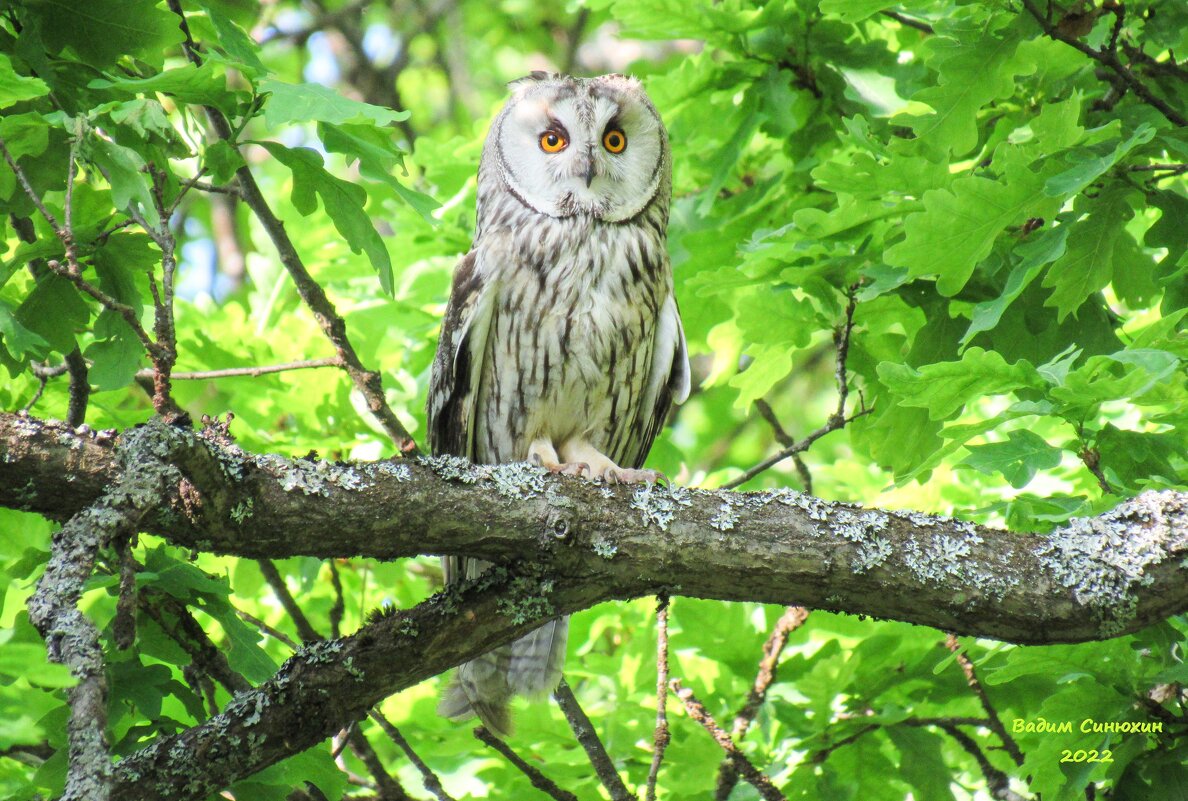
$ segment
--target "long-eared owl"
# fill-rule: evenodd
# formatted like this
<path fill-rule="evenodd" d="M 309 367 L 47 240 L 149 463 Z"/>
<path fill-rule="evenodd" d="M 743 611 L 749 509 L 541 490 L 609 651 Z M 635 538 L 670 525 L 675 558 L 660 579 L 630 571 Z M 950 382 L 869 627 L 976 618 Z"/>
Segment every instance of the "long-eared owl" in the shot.
<path fill-rule="evenodd" d="M 477 181 L 477 224 L 472 248 L 457 265 L 433 368 L 428 401 L 428 439 L 434 453 L 456 455 L 484 465 L 529 460 L 552 471 L 616 482 L 655 481 L 656 472 L 640 469 L 673 401 L 682 402 L 689 393 L 690 371 L 665 243 L 671 190 L 671 159 L 666 129 L 638 81 L 616 74 L 587 79 L 535 73 L 512 84 L 512 95 L 492 125 L 485 142 Z M 456 720 L 476 715 L 492 732 L 510 733 L 508 704 L 512 695 L 543 696 L 558 686 L 565 656 L 568 619 L 559 617 L 520 639 L 460 666 L 439 707 L 439 713 Z M 489 565 L 479 560 L 448 556 L 444 561 L 447 583 L 475 577 Z"/>

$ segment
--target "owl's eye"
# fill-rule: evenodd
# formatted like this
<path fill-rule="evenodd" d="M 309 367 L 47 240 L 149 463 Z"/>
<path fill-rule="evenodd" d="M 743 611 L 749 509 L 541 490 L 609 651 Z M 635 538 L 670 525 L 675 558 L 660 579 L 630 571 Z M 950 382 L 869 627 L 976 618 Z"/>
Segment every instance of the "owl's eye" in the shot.
<path fill-rule="evenodd" d="M 539 141 L 541 149 L 548 153 L 557 153 L 564 149 L 568 144 L 568 139 L 557 131 L 549 130 L 542 134 Z"/>
<path fill-rule="evenodd" d="M 607 130 L 603 137 L 603 143 L 606 150 L 614 154 L 620 153 L 625 149 L 627 142 L 626 137 L 623 131 L 617 128 Z"/>

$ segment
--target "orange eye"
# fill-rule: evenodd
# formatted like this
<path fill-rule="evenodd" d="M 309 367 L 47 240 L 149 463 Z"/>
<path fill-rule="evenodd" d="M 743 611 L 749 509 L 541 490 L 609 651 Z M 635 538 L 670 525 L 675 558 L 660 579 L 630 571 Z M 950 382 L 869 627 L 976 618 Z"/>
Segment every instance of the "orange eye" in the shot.
<path fill-rule="evenodd" d="M 568 139 L 564 136 L 556 131 L 550 130 L 542 134 L 539 141 L 541 149 L 548 153 L 557 153 L 564 149 L 568 144 Z"/>
<path fill-rule="evenodd" d="M 614 128 L 607 131 L 603 137 L 603 142 L 605 149 L 613 154 L 620 153 L 625 149 L 627 142 L 625 134 L 619 129 Z"/>

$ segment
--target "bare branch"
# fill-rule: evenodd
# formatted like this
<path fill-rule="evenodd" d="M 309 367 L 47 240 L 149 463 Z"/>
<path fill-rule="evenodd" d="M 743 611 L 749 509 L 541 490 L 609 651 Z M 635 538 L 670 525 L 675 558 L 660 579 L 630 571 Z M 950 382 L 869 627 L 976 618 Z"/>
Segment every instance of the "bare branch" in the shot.
<path fill-rule="evenodd" d="M 44 204 L 41 198 L 34 189 L 8 149 L 5 140 L 0 136 L 0 153 L 14 174 L 19 184 L 38 210 L 42 216 L 55 232 L 59 239 L 64 239 L 65 229 L 60 226 L 57 220 Z"/>
<path fill-rule="evenodd" d="M 576 738 L 585 751 L 601 782 L 613 801 L 636 801 L 636 796 L 628 790 L 608 754 L 593 725 L 578 702 L 564 677 L 553 695 Z"/>
<path fill-rule="evenodd" d="M 847 370 L 846 366 L 856 304 L 856 287 L 849 287 L 844 323 L 835 332 L 836 349 L 835 371 L 838 399 L 836 409 L 825 424 L 798 442 L 789 442 L 785 448 L 749 469 L 736 478 L 722 485 L 722 489 L 734 489 L 787 458 L 792 457 L 805 451 L 820 438 L 873 411 L 862 404 L 859 411 L 847 418 L 845 411 L 849 391 Z M 775 419 L 774 412 L 769 419 L 774 422 L 777 437 L 791 438 Z M 808 472 L 801 463 L 797 469 L 803 469 L 802 479 Z M 811 476 L 808 476 L 806 489 L 811 487 Z"/>
<path fill-rule="evenodd" d="M 786 801 L 785 797 L 771 782 L 770 778 L 758 770 L 750 760 L 738 748 L 727 732 L 720 727 L 690 689 L 682 687 L 679 679 L 672 679 L 671 684 L 672 690 L 682 700 L 689 715 L 704 728 L 723 749 L 727 754 L 737 772 L 756 789 L 760 796 L 767 801 Z"/>
<path fill-rule="evenodd" d="M 1011 790 L 1009 777 L 992 764 L 974 739 L 959 729 L 957 725 L 944 722 L 938 722 L 933 724 L 951 737 L 968 753 L 974 758 L 984 776 L 993 797 L 999 801 L 1028 801 L 1025 797 Z"/>
<path fill-rule="evenodd" d="M 421 774 L 424 786 L 430 792 L 440 801 L 454 801 L 453 797 L 447 793 L 438 777 L 416 753 L 401 732 L 384 716 L 373 709 L 367 714 L 405 754 L 416 767 Z"/>
<path fill-rule="evenodd" d="M 256 561 L 265 580 L 273 590 L 278 600 L 292 621 L 301 639 L 308 644 L 325 639 L 315 630 L 289 590 L 283 578 L 273 563 L 269 560 L 263 559 Z"/>
<path fill-rule="evenodd" d="M 892 10 L 884 10 L 879 12 L 884 16 L 894 20 L 898 22 L 902 25 L 922 32 L 930 35 L 935 33 L 933 27 L 925 22 L 908 16 L 900 12 Z"/>
<path fill-rule="evenodd" d="M 173 380 L 210 380 L 231 377 L 258 377 L 264 375 L 296 370 L 329 367 L 340 367 L 342 363 L 338 356 L 299 361 L 266 366 L 227 368 L 207 371 L 175 372 L 170 375 Z M 153 370 L 142 370 L 137 373 L 137 377 L 152 378 Z"/>
<path fill-rule="evenodd" d="M 525 761 L 501 739 L 491 734 L 485 727 L 480 726 L 473 729 L 473 735 L 487 746 L 496 750 L 527 777 L 533 786 L 545 793 L 557 801 L 578 801 L 577 796 L 570 792 L 561 788 L 537 769 Z"/>
<path fill-rule="evenodd" d="M 998 737 L 1015 764 L 1021 766 L 1024 758 L 1018 744 L 1007 731 L 976 674 L 975 668 L 972 662 L 963 650 L 955 635 L 948 632 L 944 642 L 945 647 L 953 653 L 966 678 L 967 684 L 977 697 L 987 715 L 988 726 Z"/>
<path fill-rule="evenodd" d="M 670 740 L 667 715 L 668 680 L 669 676 L 668 645 L 668 618 L 669 596 L 665 593 L 658 596 L 657 612 L 657 686 L 656 701 L 657 705 L 656 722 L 653 737 L 653 756 L 647 780 L 645 795 L 646 801 L 656 801 L 656 783 L 665 752 Z"/>
<path fill-rule="evenodd" d="M 804 607 L 788 607 L 776 623 L 763 647 L 763 653 L 753 685 L 742 708 L 734 720 L 731 736 L 735 743 L 742 740 L 766 698 L 768 690 L 776 677 L 776 667 L 790 635 L 806 621 L 809 613 Z M 728 759 L 721 763 L 716 784 L 715 801 L 726 801 L 735 785 L 738 777 L 732 760 Z"/>
<path fill-rule="evenodd" d="M 383 801 L 412 801 L 412 797 L 408 795 L 401 784 L 390 774 L 364 734 L 355 726 L 348 732 L 346 740 L 352 751 L 364 764 L 374 779 L 376 787 L 380 793 L 379 798 Z"/>

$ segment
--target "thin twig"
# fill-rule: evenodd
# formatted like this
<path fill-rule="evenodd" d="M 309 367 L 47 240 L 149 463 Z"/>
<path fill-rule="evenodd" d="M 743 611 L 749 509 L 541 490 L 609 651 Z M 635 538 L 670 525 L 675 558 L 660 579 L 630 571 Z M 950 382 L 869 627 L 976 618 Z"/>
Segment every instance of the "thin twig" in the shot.
<path fill-rule="evenodd" d="M 838 399 L 835 411 L 823 426 L 809 434 L 805 438 L 786 447 L 746 471 L 736 478 L 722 485 L 722 489 L 733 489 L 743 484 L 783 460 L 805 451 L 820 438 L 873 411 L 860 402 L 860 410 L 847 417 L 845 411 L 849 390 L 848 384 L 847 361 L 856 303 L 856 286 L 848 289 L 848 301 L 845 311 L 845 319 L 842 325 L 835 333 L 836 348 L 835 371 Z"/>
<path fill-rule="evenodd" d="M 1083 42 L 1074 35 L 1061 30 L 1058 23 L 1039 9 L 1033 0 L 1022 0 L 1023 6 L 1038 23 L 1047 36 L 1072 47 L 1116 74 L 1126 85 L 1132 91 L 1147 103 L 1161 112 L 1168 120 L 1181 127 L 1188 127 L 1188 119 L 1174 109 L 1167 103 L 1158 97 L 1121 62 L 1115 50 L 1108 48 L 1098 50 Z"/>
<path fill-rule="evenodd" d="M 436 775 L 412 748 L 396 726 L 375 710 L 371 710 L 368 715 L 406 755 L 415 766 L 421 774 L 425 789 L 432 793 L 440 801 L 455 801 L 444 788 Z"/>
<path fill-rule="evenodd" d="M 577 796 L 570 792 L 561 788 L 554 782 L 518 755 L 506 742 L 490 733 L 484 726 L 478 726 L 473 731 L 473 735 L 486 745 L 496 750 L 527 777 L 531 784 L 557 801 L 578 801 Z"/>
<path fill-rule="evenodd" d="M 739 774 L 756 789 L 760 796 L 767 801 L 786 801 L 785 795 L 778 790 L 767 776 L 757 769 L 753 763 L 740 751 L 728 733 L 722 729 L 690 689 L 682 687 L 679 679 L 673 679 L 670 683 L 672 690 L 684 704 L 688 714 L 706 730 L 728 755 Z"/>
<path fill-rule="evenodd" d="M 321 641 L 323 637 L 315 630 L 289 590 L 283 578 L 271 560 L 256 560 L 262 574 L 295 626 L 299 635 L 304 642 L 309 643 Z"/>
<path fill-rule="evenodd" d="M 224 651 L 215 644 L 184 603 L 163 591 L 144 586 L 139 593 L 139 607 L 166 635 L 180 646 L 191 658 L 191 664 L 203 674 L 218 682 L 230 695 L 248 690 L 252 687 L 243 676 L 231 668 Z"/>
<path fill-rule="evenodd" d="M 778 420 L 773 409 L 765 399 L 761 398 L 754 402 L 756 408 L 760 415 L 773 428 L 773 435 L 778 443 L 787 448 L 795 447 L 795 441 Z M 801 480 L 805 493 L 813 495 L 813 481 L 811 472 L 801 457 L 800 453 L 792 453 L 791 458 Z"/>
<path fill-rule="evenodd" d="M 653 736 L 653 755 L 646 786 L 645 795 L 646 801 L 655 801 L 657 778 L 670 738 L 667 716 L 668 680 L 669 676 L 668 643 L 668 619 L 669 597 L 667 593 L 662 593 L 658 598 L 656 615 L 657 619 L 657 663 L 656 724 Z"/>
<path fill-rule="evenodd" d="M 994 706 L 988 697 L 982 684 L 977 676 L 975 668 L 954 634 L 947 633 L 944 643 L 945 647 L 953 653 L 966 678 L 967 684 L 976 696 L 987 715 L 988 726 L 998 737 L 1009 755 L 1016 765 L 1022 766 L 1024 757 L 1017 743 L 1010 735 L 1003 724 Z"/>
<path fill-rule="evenodd" d="M 366 401 L 368 408 L 395 443 L 400 453 L 413 456 L 418 450 L 415 441 L 389 406 L 384 396 L 381 374 L 364 367 L 346 333 L 346 324 L 320 285 L 310 275 L 282 223 L 271 209 L 248 167 L 244 164 L 236 173 L 241 195 L 262 225 L 276 248 L 279 258 L 292 278 L 302 300 L 312 311 L 318 323 L 342 360 L 342 366 Z M 168 5 L 178 18 L 183 35 L 183 47 L 189 60 L 198 67 L 204 63 L 195 44 L 179 0 L 168 0 Z M 235 147 L 232 129 L 222 112 L 212 107 L 206 107 L 208 119 L 217 136 Z"/>
<path fill-rule="evenodd" d="M 48 210 L 7 148 L 5 140 L 0 136 L 0 152 L 17 179 L 23 190 L 33 203 L 43 217 L 55 232 L 60 239 L 64 236 L 64 230 L 52 213 Z"/>
<path fill-rule="evenodd" d="M 942 718 L 908 718 L 891 724 L 877 723 L 872 723 L 841 739 L 821 749 L 806 756 L 804 763 L 819 764 L 823 762 L 835 751 L 858 740 L 863 736 L 891 725 L 900 725 L 913 727 L 950 726 L 973 726 L 989 729 L 989 721 L 983 718 L 969 717 L 946 717 Z"/>
<path fill-rule="evenodd" d="M 593 725 L 581 707 L 564 677 L 553 695 L 576 738 L 585 751 L 600 781 L 613 801 L 636 801 L 636 797 L 627 788 L 610 758 Z"/>
<path fill-rule="evenodd" d="M 992 765 L 974 739 L 954 725 L 946 723 L 936 723 L 935 725 L 949 735 L 968 753 L 973 757 L 986 780 L 989 789 L 993 798 L 999 801 L 1027 801 L 1024 797 L 1011 790 L 1009 776 Z"/>
<path fill-rule="evenodd" d="M 141 326 L 138 315 L 134 309 L 110 296 L 84 279 L 81 275 L 55 260 L 50 260 L 45 263 L 49 269 L 56 274 L 74 283 L 77 288 L 92 297 L 104 307 L 120 315 L 128 324 L 141 342 L 151 358 L 155 358 L 159 350 L 157 343 L 153 341 L 145 329 Z"/>
<path fill-rule="evenodd" d="M 335 600 L 328 613 L 328 618 L 332 638 L 337 639 L 341 636 L 341 624 L 345 610 L 344 589 L 336 562 L 332 558 L 328 562 L 332 582 L 335 592 Z"/>
<path fill-rule="evenodd" d="M 208 380 L 232 377 L 258 377 L 263 375 L 305 369 L 342 366 L 338 356 L 257 367 L 247 367 L 229 368 L 205 371 L 179 372 L 172 373 L 171 378 L 175 380 Z M 138 371 L 137 376 L 151 378 L 153 373 L 150 369 Z"/>
<path fill-rule="evenodd" d="M 379 797 L 385 801 L 412 801 L 412 797 L 407 794 L 403 787 L 388 771 L 365 735 L 356 727 L 352 727 L 347 735 L 346 740 L 352 751 L 364 764 L 375 781 L 376 788 L 379 792 Z"/>
<path fill-rule="evenodd" d="M 136 583 L 137 562 L 132 552 L 132 542 L 130 537 L 121 537 L 114 543 L 116 553 L 119 559 L 118 569 L 119 577 L 118 593 L 115 616 L 112 622 L 113 639 L 118 649 L 126 650 L 134 644 L 136 633 L 136 618 L 135 611 L 137 598 Z"/>
<path fill-rule="evenodd" d="M 778 662 L 792 632 L 804 624 L 810 612 L 803 607 L 788 607 L 776 623 L 763 647 L 763 653 L 753 685 L 742 708 L 734 720 L 731 735 L 733 741 L 738 742 L 742 740 L 766 698 L 767 693 L 776 676 Z M 715 801 L 726 801 L 737 782 L 738 774 L 732 759 L 727 758 L 720 765 L 716 784 Z"/>
<path fill-rule="evenodd" d="M 922 32 L 930 35 L 935 33 L 933 27 L 929 24 L 920 20 L 907 16 L 899 12 L 892 10 L 884 10 L 879 13 L 898 22 L 902 25 Z"/>
<path fill-rule="evenodd" d="M 237 615 L 243 620 L 274 639 L 286 645 L 293 650 L 299 649 L 299 644 L 285 633 L 267 623 L 261 619 L 254 616 L 240 609 L 236 609 Z"/>

